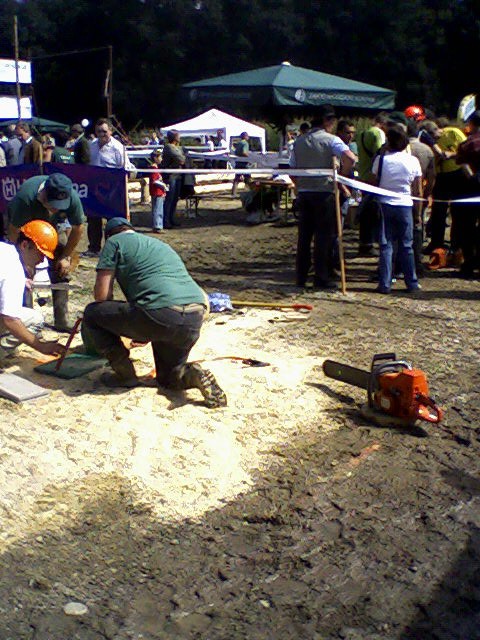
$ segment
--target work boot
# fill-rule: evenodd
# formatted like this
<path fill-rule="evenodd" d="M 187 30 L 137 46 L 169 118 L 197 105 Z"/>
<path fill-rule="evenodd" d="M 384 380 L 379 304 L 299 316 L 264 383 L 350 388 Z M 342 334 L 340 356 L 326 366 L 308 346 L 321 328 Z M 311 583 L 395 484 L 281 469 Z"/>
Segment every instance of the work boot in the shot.
<path fill-rule="evenodd" d="M 57 331 L 70 333 L 74 327 L 68 320 L 68 291 L 60 290 L 52 290 L 52 295 L 54 319 L 54 327 Z"/>
<path fill-rule="evenodd" d="M 129 357 L 129 351 L 123 345 L 119 345 L 105 351 L 101 354 L 108 359 L 110 365 L 114 372 L 113 374 L 106 373 L 101 376 L 102 382 L 109 387 L 118 387 L 133 388 L 142 384 L 141 380 L 137 377 L 134 366 Z"/>
<path fill-rule="evenodd" d="M 205 405 L 209 408 L 219 408 L 227 405 L 227 399 L 225 394 L 218 384 L 214 376 L 209 370 L 204 370 L 198 363 L 191 363 L 186 365 L 182 380 L 182 384 L 184 389 L 196 388 L 200 390 L 205 400 Z"/>

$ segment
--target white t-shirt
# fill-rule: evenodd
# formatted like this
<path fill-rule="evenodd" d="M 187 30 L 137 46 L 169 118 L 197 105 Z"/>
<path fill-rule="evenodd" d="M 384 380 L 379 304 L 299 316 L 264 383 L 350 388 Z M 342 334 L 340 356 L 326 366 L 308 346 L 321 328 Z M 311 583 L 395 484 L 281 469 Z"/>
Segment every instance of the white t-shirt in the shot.
<path fill-rule="evenodd" d="M 16 318 L 21 318 L 22 314 L 24 288 L 26 279 L 23 267 L 19 255 L 15 246 L 0 241 L 0 315 L 4 315 Z"/>
<path fill-rule="evenodd" d="M 400 197 L 386 196 L 378 196 L 380 202 L 395 206 L 413 206 L 413 201 L 411 194 L 411 186 L 415 178 L 422 176 L 421 166 L 417 158 L 404 151 L 403 152 L 387 153 L 384 156 L 380 182 L 379 187 L 392 191 L 402 195 Z M 377 176 L 380 158 L 377 156 L 374 161 L 372 168 L 372 173 Z"/>

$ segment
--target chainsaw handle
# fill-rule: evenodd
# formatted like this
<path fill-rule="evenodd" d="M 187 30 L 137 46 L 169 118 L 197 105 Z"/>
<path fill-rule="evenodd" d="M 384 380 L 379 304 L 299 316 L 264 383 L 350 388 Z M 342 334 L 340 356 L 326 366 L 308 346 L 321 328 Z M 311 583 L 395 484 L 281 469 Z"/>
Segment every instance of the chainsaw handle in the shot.
<path fill-rule="evenodd" d="M 416 398 L 417 404 L 416 409 L 417 417 L 428 422 L 438 424 L 443 418 L 444 412 L 436 404 L 432 399 L 422 394 L 418 394 Z"/>

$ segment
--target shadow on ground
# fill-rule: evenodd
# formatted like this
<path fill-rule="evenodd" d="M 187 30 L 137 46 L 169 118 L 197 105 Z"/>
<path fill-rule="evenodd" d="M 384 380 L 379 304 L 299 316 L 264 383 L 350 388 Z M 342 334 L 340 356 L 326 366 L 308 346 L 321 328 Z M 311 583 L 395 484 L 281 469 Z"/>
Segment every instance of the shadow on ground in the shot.
<path fill-rule="evenodd" d="M 467 514 L 460 518 L 465 492 L 479 489 L 476 483 L 466 485 L 457 473 L 444 475 L 443 443 L 419 444 L 415 438 L 393 431 L 377 431 L 350 424 L 322 437 L 313 424 L 310 434 L 271 451 L 270 463 L 256 478 L 251 490 L 196 520 L 187 519 L 177 524 L 160 520 L 132 480 L 118 475 L 92 475 L 71 484 L 47 486 L 34 507 L 35 523 L 0 556 L 0 638 L 30 640 L 93 640 L 139 638 L 154 640 L 202 638 L 217 639 L 388 639 L 447 638 L 455 640 L 478 637 L 478 532 L 473 532 Z M 89 613 L 79 618 L 66 617 L 62 607 L 71 600 L 87 604 Z M 450 464 L 461 458 L 462 447 L 451 446 Z M 435 502 L 429 486 L 437 482 Z"/>

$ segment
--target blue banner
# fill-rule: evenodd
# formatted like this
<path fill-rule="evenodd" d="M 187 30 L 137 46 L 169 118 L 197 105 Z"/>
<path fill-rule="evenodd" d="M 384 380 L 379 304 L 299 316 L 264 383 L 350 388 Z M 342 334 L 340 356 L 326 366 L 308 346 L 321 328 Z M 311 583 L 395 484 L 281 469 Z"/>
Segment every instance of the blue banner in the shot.
<path fill-rule="evenodd" d="M 74 164 L 46 163 L 43 167 L 43 172 L 46 176 L 57 172 L 62 173 L 70 177 L 82 203 L 85 214 L 92 217 L 110 218 L 118 216 L 126 218 L 127 210 L 127 187 L 126 172 L 122 169 L 113 169 L 86 165 Z M 0 168 L 0 213 L 6 213 L 8 204 L 15 196 L 17 191 L 25 180 L 39 173 L 39 167 L 35 165 L 21 165 Z"/>
<path fill-rule="evenodd" d="M 22 183 L 27 179 L 35 175 L 38 175 L 38 165 L 31 164 L 33 165 L 22 165 L 0 168 L 0 214 L 6 214 L 8 204 L 15 196 Z"/>

